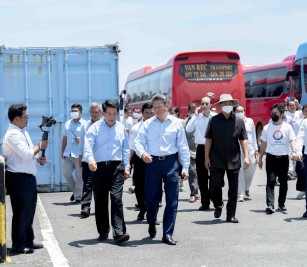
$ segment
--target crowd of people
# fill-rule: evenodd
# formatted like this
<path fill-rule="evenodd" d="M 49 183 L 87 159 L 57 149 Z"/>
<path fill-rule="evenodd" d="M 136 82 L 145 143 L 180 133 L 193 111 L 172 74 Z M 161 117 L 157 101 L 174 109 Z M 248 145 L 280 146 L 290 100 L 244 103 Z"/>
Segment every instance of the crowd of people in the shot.
<path fill-rule="evenodd" d="M 253 119 L 245 116 L 245 108 L 229 94 L 222 94 L 218 102 L 213 104 L 210 96 L 204 96 L 200 101 L 200 105 L 189 103 L 187 116 L 181 120 L 178 107 L 168 107 L 166 96 L 157 94 L 140 108 L 134 108 L 131 117 L 127 108 L 119 119 L 119 103 L 109 99 L 102 104 L 92 103 L 89 108 L 90 120 L 82 120 L 82 106 L 76 103 L 71 106 L 71 119 L 66 122 L 62 134 L 62 172 L 72 193 L 70 200 L 81 204 L 81 215 L 84 219 L 90 216 L 92 194 L 95 201 L 95 216 L 99 242 L 108 239 L 112 225 L 112 235 L 116 244 L 120 244 L 129 240 L 124 217 L 122 196 L 124 182 L 132 175 L 132 184 L 128 191 L 135 194 L 139 211 L 136 220 L 147 220 L 149 237 L 155 238 L 157 233 L 157 216 L 163 195 L 165 196 L 165 205 L 163 217 L 163 233 L 162 242 L 169 245 L 176 245 L 173 235 L 176 219 L 179 193 L 183 188 L 183 181 L 188 180 L 190 191 L 189 203 L 200 201 L 199 211 L 209 210 L 211 204 L 214 208 L 214 217 L 220 219 L 224 205 L 222 190 L 225 184 L 224 177 L 226 172 L 228 183 L 228 200 L 226 208 L 226 221 L 232 223 L 240 222 L 235 216 L 237 203 L 251 197 L 250 189 L 257 165 L 262 168 L 265 153 L 267 182 L 266 189 L 266 212 L 272 215 L 275 211 L 275 185 L 279 183 L 278 210 L 284 212 L 289 180 L 297 176 L 298 198 L 306 197 L 306 184 L 307 171 L 304 167 L 307 162 L 307 153 L 304 148 L 307 138 L 307 105 L 301 107 L 296 99 L 287 98 L 285 103 L 275 104 L 271 107 L 271 119 L 263 129 L 259 151 Z M 3 149 L 6 160 L 6 178 L 7 190 L 10 195 L 13 211 L 12 234 L 12 249 L 18 253 L 32 253 L 44 245 L 34 243 L 33 219 L 35 212 L 37 194 L 35 173 L 37 162 L 43 165 L 46 161 L 45 157 L 38 156 L 38 152 L 47 148 L 48 142 L 41 140 L 35 147 L 26 129 L 28 118 L 27 107 L 22 104 L 14 104 L 9 107 L 8 115 L 10 124 L 3 140 Z M 307 211 L 302 216 L 307 217 Z M 109 200 L 111 204 L 109 213 Z"/>

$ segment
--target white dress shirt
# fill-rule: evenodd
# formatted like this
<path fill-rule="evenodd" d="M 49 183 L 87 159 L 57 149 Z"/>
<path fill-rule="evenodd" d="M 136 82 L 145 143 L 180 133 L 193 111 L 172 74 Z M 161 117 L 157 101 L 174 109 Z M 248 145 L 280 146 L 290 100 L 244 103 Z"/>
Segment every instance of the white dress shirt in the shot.
<path fill-rule="evenodd" d="M 85 162 L 89 162 L 95 160 L 96 162 L 107 161 L 123 161 L 126 170 L 130 169 L 130 165 L 129 161 L 130 157 L 130 153 L 127 133 L 125 127 L 122 123 L 118 121 L 111 127 L 103 119 L 93 123 L 86 133 L 84 141 L 84 146 L 83 155 Z"/>
<path fill-rule="evenodd" d="M 187 173 L 189 168 L 190 162 L 190 155 L 186 137 L 184 129 L 181 120 L 170 115 L 168 115 L 167 119 L 162 122 L 155 116 L 145 121 L 142 125 L 135 139 L 134 143 L 136 150 L 137 155 L 141 158 L 143 153 L 146 151 L 149 154 L 155 156 L 164 156 L 174 154 L 178 152 L 179 156 L 180 163 L 182 164 L 183 168 L 182 172 Z"/>
<path fill-rule="evenodd" d="M 303 120 L 300 125 L 296 138 L 296 151 L 297 153 L 301 153 L 303 146 L 305 146 L 304 153 L 306 156 L 307 152 L 306 146 L 307 142 L 307 119 L 303 119 Z"/>
<path fill-rule="evenodd" d="M 67 142 L 66 147 L 63 154 L 65 157 L 69 157 L 78 158 L 80 154 L 80 152 L 79 143 L 75 141 L 75 137 L 81 137 L 83 127 L 86 127 L 87 123 L 87 121 L 81 118 L 77 123 L 72 120 L 68 120 L 65 124 L 62 134 L 62 135 L 67 137 Z"/>
<path fill-rule="evenodd" d="M 254 153 L 254 152 L 258 150 L 257 140 L 256 138 L 256 134 L 255 130 L 254 121 L 250 118 L 245 117 L 244 120 L 244 122 L 248 138 L 247 140 L 249 151 Z"/>
<path fill-rule="evenodd" d="M 207 118 L 203 113 L 200 113 L 198 116 L 194 115 L 188 123 L 186 127 L 186 131 L 189 132 L 193 132 L 195 129 L 195 143 L 204 145 L 206 140 L 205 135 L 209 120 L 214 116 L 210 113 Z"/>
<path fill-rule="evenodd" d="M 134 125 L 133 126 L 131 129 L 129 141 L 129 145 L 131 150 L 136 151 L 135 144 L 134 146 L 134 141 L 138 133 L 138 132 L 144 121 L 143 120 L 138 123 Z"/>
<path fill-rule="evenodd" d="M 7 171 L 16 173 L 18 172 L 30 174 L 35 174 L 37 171 L 37 157 L 39 156 L 34 156 L 34 146 L 32 142 L 30 137 L 25 128 L 21 129 L 14 124 L 10 124 L 5 134 L 3 141 L 3 148 L 4 156 L 6 160 L 6 167 Z"/>

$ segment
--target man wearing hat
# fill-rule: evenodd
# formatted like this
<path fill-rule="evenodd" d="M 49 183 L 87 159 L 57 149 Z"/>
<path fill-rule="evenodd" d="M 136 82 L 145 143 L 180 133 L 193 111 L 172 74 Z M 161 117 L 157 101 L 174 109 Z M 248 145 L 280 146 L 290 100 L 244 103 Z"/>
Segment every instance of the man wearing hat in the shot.
<path fill-rule="evenodd" d="M 240 153 L 240 144 L 242 148 L 244 156 L 244 167 L 249 166 L 247 135 L 245 128 L 244 121 L 240 118 L 236 118 L 232 107 L 238 104 L 238 100 L 232 98 L 231 94 L 223 94 L 220 96 L 220 100 L 216 105 L 221 106 L 222 112 L 210 119 L 206 132 L 205 155 L 205 166 L 210 171 L 211 177 L 211 197 L 215 207 L 214 217 L 218 219 L 221 215 L 223 206 L 222 187 L 224 187 L 224 174 L 227 173 L 228 183 L 229 184 L 227 210 L 226 218 L 227 222 L 238 223 L 238 219 L 235 218 L 236 207 L 237 203 L 238 179 L 239 171 L 241 166 Z"/>

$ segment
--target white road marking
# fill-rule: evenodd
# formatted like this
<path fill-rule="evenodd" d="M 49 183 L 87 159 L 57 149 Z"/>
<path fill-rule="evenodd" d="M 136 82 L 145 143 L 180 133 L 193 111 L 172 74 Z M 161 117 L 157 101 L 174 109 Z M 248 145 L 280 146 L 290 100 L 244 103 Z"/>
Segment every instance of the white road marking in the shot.
<path fill-rule="evenodd" d="M 54 235 L 52 227 L 47 214 L 45 211 L 44 207 L 39 196 L 38 195 L 37 204 L 37 211 L 40 215 L 38 216 L 41 229 L 41 232 L 44 239 L 43 243 L 47 250 L 50 256 L 50 258 L 53 264 L 53 266 L 59 267 L 61 266 L 66 267 L 64 266 L 69 266 L 68 261 L 65 257 L 60 248 L 59 244 Z"/>

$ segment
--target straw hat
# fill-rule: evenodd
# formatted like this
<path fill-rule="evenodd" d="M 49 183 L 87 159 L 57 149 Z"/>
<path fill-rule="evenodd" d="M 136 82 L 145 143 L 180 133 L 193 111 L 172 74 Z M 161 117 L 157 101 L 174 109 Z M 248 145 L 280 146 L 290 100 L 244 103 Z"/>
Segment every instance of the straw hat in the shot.
<path fill-rule="evenodd" d="M 221 94 L 220 97 L 220 101 L 215 104 L 219 106 L 220 106 L 222 102 L 228 101 L 232 101 L 233 105 L 234 106 L 238 105 L 239 101 L 240 100 L 235 99 L 234 100 L 230 94 Z"/>

